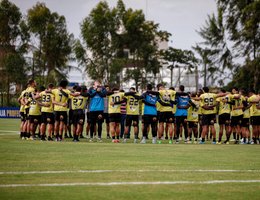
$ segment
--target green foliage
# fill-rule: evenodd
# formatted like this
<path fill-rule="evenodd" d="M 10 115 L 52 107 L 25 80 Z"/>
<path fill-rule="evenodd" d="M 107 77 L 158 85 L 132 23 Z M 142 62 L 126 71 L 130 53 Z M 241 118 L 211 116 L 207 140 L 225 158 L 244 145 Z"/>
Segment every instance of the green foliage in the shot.
<path fill-rule="evenodd" d="M 66 24 L 66 20 L 64 16 L 60 16 L 58 13 L 54 12 L 53 13 L 48 9 L 44 3 L 38 3 L 30 9 L 29 9 L 27 17 L 28 22 L 28 26 L 31 33 L 31 37 L 38 41 L 34 44 L 33 57 L 35 64 L 36 76 L 40 77 L 41 83 L 45 84 L 49 82 L 57 83 L 61 77 L 66 77 L 67 72 L 69 68 L 68 63 L 72 51 L 73 35 L 69 34 L 67 30 Z"/>
<path fill-rule="evenodd" d="M 119 0 L 115 8 L 110 9 L 107 3 L 102 1 L 93 9 L 88 17 L 86 17 L 81 25 L 81 32 L 83 37 L 83 41 L 86 46 L 85 56 L 82 49 L 83 45 L 78 44 L 75 50 L 78 57 L 77 58 L 80 64 L 86 67 L 87 71 L 93 79 L 97 78 L 103 80 L 103 82 L 119 82 L 118 77 L 114 72 L 119 69 L 127 68 L 127 73 L 123 78 L 125 81 L 134 80 L 136 85 L 140 85 L 147 76 L 148 72 L 154 74 L 158 73 L 160 67 L 157 40 L 167 40 L 170 34 L 164 31 L 158 31 L 158 24 L 146 20 L 142 11 L 138 10 L 126 9 L 122 0 Z M 131 57 L 126 55 L 126 50 L 130 53 Z M 122 63 L 120 67 L 116 63 Z M 87 57 L 87 50 L 89 50 L 88 55 Z"/>
<path fill-rule="evenodd" d="M 6 100 L 3 101 L 8 105 L 10 105 L 9 92 L 9 88 L 11 83 L 18 85 L 24 83 L 26 78 L 26 71 L 24 63 L 23 53 L 26 52 L 27 48 L 28 37 L 27 28 L 21 19 L 22 19 L 22 15 L 19 9 L 16 5 L 12 3 L 7 0 L 0 1 L 0 79 L 1 77 L 0 89 L 2 92 L 6 92 Z"/>
<path fill-rule="evenodd" d="M 234 0 L 217 0 L 217 7 L 218 9 L 217 18 L 214 14 L 208 17 L 205 26 L 201 28 L 198 32 L 205 41 L 201 44 L 201 48 L 208 49 L 215 51 L 212 55 L 215 56 L 208 58 L 212 61 L 211 72 L 216 74 L 220 81 L 226 77 L 233 78 L 232 84 L 239 85 L 242 87 L 251 87 L 247 79 L 243 74 L 247 72 L 247 77 L 252 77 L 253 83 L 253 87 L 259 90 L 259 86 L 258 82 L 260 74 L 259 67 L 260 37 L 259 24 L 260 20 L 260 1 L 256 0 L 245 1 L 241 0 L 240 1 Z M 239 59 L 239 64 L 235 64 L 236 59 Z M 212 73 L 208 73 L 209 76 Z"/>

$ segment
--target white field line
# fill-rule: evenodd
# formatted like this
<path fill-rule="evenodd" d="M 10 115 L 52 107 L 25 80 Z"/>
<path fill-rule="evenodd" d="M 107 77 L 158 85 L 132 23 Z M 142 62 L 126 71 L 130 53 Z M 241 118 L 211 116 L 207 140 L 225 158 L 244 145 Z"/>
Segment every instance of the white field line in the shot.
<path fill-rule="evenodd" d="M 205 184 L 203 185 L 211 184 L 215 184 L 234 183 L 260 183 L 260 180 L 212 180 L 210 181 L 168 181 L 148 182 L 92 182 L 72 183 L 56 183 L 36 184 L 0 184 L 0 188 L 19 187 L 54 187 L 73 186 L 107 186 L 126 185 L 174 185 L 179 184 L 177 185 L 184 184 Z"/>
<path fill-rule="evenodd" d="M 60 171 L 12 171 L 0 172 L 0 175 L 10 174 L 11 175 L 31 174 L 61 174 L 80 173 L 106 173 L 123 172 L 121 173 L 128 172 L 203 172 L 210 172 L 215 173 L 213 172 L 220 173 L 228 173 L 226 172 L 235 173 L 240 172 L 244 173 L 248 172 L 255 173 L 259 173 L 260 171 L 260 170 L 210 170 L 196 169 L 194 170 L 78 170 L 72 171 L 68 170 Z"/>
<path fill-rule="evenodd" d="M 4 130 L 0 130 L 0 135 L 15 135 L 20 134 L 19 131 L 12 131 Z M 7 133 L 9 134 L 6 134 Z"/>

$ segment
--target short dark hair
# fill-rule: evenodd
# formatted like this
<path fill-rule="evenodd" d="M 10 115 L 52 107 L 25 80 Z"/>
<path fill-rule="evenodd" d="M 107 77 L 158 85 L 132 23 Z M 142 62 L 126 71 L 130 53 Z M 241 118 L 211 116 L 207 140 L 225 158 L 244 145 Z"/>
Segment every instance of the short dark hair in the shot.
<path fill-rule="evenodd" d="M 48 88 L 52 89 L 53 87 L 54 89 L 54 85 L 55 84 L 52 83 L 48 84 Z"/>
<path fill-rule="evenodd" d="M 179 87 L 180 91 L 182 91 L 183 92 L 185 88 L 184 85 L 180 85 Z"/>
<path fill-rule="evenodd" d="M 238 88 L 236 87 L 231 88 L 235 90 L 238 91 Z"/>
<path fill-rule="evenodd" d="M 173 87 L 168 88 L 171 90 L 175 90 L 175 88 Z"/>
<path fill-rule="evenodd" d="M 147 84 L 147 90 L 152 90 L 153 88 L 152 84 Z"/>
<path fill-rule="evenodd" d="M 220 91 L 224 93 L 226 93 L 226 90 L 222 88 Z"/>
<path fill-rule="evenodd" d="M 33 83 L 34 83 L 35 80 L 34 79 L 30 79 L 28 82 L 29 86 L 30 85 Z"/>
<path fill-rule="evenodd" d="M 249 93 L 254 93 L 255 95 L 256 91 L 252 88 L 250 90 L 249 88 Z"/>
<path fill-rule="evenodd" d="M 77 86 L 75 90 L 78 92 L 81 92 L 82 88 L 79 86 Z"/>
<path fill-rule="evenodd" d="M 209 88 L 207 87 L 203 87 L 203 91 L 207 93 L 209 92 Z"/>
<path fill-rule="evenodd" d="M 160 84 L 157 84 L 157 89 L 158 89 L 164 85 L 162 83 L 158 83 Z"/>
<path fill-rule="evenodd" d="M 63 88 L 67 87 L 68 83 L 68 81 L 66 80 L 61 80 L 59 86 Z"/>
<path fill-rule="evenodd" d="M 135 90 L 135 88 L 134 87 L 130 87 L 129 91 L 130 90 L 136 91 Z"/>
<path fill-rule="evenodd" d="M 44 91 L 46 88 L 44 86 L 40 86 L 39 89 L 40 92 Z"/>

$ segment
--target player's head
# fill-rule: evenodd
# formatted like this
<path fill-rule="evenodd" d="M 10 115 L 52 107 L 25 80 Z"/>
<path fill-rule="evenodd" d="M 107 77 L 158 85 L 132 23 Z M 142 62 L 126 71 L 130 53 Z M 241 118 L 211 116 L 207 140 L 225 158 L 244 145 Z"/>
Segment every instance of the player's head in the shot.
<path fill-rule="evenodd" d="M 65 88 L 67 87 L 68 83 L 68 81 L 66 80 L 61 80 L 59 84 L 60 87 Z"/>
<path fill-rule="evenodd" d="M 175 90 L 175 88 L 173 87 L 168 88 L 171 90 Z"/>
<path fill-rule="evenodd" d="M 130 87 L 129 91 L 131 92 L 135 92 L 135 88 L 134 87 Z"/>
<path fill-rule="evenodd" d="M 122 89 L 120 89 L 119 92 L 126 92 Z"/>
<path fill-rule="evenodd" d="M 94 88 L 97 88 L 101 86 L 101 83 L 97 80 L 93 82 L 95 83 L 93 84 Z"/>
<path fill-rule="evenodd" d="M 83 89 L 79 86 L 78 86 L 75 88 L 76 92 L 81 92 L 82 90 Z"/>
<path fill-rule="evenodd" d="M 82 91 L 81 89 L 82 92 L 86 92 L 87 91 L 87 87 L 84 85 L 81 86 Z"/>
<path fill-rule="evenodd" d="M 249 97 L 250 96 L 254 95 L 256 92 L 252 87 L 249 91 L 248 95 L 249 93 Z"/>
<path fill-rule="evenodd" d="M 158 83 L 160 84 L 157 84 L 157 90 L 163 90 L 164 89 L 164 85 L 162 83 Z"/>
<path fill-rule="evenodd" d="M 207 87 L 203 87 L 203 89 L 204 93 L 208 93 L 209 92 L 209 88 Z"/>
<path fill-rule="evenodd" d="M 107 85 L 104 85 L 105 88 L 108 92 L 110 89 L 109 85 L 105 84 Z"/>
<path fill-rule="evenodd" d="M 222 88 L 223 89 L 220 89 L 221 94 L 222 93 L 226 93 L 226 90 Z"/>
<path fill-rule="evenodd" d="M 237 87 L 233 87 L 232 89 L 232 93 L 235 94 L 239 93 L 238 92 L 238 88 Z"/>
<path fill-rule="evenodd" d="M 185 89 L 184 85 L 180 85 L 179 88 L 180 91 L 183 92 L 184 92 Z"/>
<path fill-rule="evenodd" d="M 45 90 L 46 88 L 44 86 L 40 86 L 39 88 L 39 92 L 41 92 Z"/>
<path fill-rule="evenodd" d="M 196 97 L 197 93 L 196 92 L 192 92 L 190 96 L 192 97 Z"/>
<path fill-rule="evenodd" d="M 112 90 L 112 92 L 118 92 L 120 90 L 118 88 L 114 87 Z"/>
<path fill-rule="evenodd" d="M 54 84 L 52 83 L 51 82 L 48 86 L 48 89 L 53 89 L 54 88 Z"/>
<path fill-rule="evenodd" d="M 28 82 L 28 85 L 32 87 L 36 87 L 36 81 L 34 79 L 30 79 Z"/>
<path fill-rule="evenodd" d="M 74 85 L 72 89 L 75 91 L 77 89 L 78 85 Z"/>
<path fill-rule="evenodd" d="M 147 90 L 152 90 L 153 88 L 152 84 L 147 84 L 147 88 L 146 86 Z"/>

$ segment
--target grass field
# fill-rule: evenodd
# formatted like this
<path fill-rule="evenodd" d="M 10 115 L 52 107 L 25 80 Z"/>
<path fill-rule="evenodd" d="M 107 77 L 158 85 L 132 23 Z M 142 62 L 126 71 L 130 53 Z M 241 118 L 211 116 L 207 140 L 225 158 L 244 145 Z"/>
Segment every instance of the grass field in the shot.
<path fill-rule="evenodd" d="M 193 144 L 152 144 L 143 144 L 123 143 L 115 144 L 105 139 L 103 143 L 88 143 L 85 139 L 78 143 L 74 143 L 69 140 L 62 142 L 23 141 L 18 138 L 19 120 L 13 119 L 0 119 L 0 200 L 11 199 L 63 199 L 138 199 L 142 200 L 149 199 L 217 199 L 260 199 L 260 145 L 217 145 L 207 144 L 203 145 Z"/>

